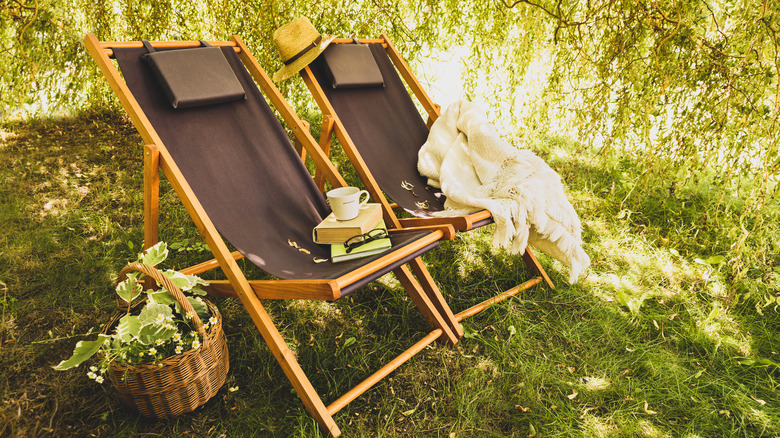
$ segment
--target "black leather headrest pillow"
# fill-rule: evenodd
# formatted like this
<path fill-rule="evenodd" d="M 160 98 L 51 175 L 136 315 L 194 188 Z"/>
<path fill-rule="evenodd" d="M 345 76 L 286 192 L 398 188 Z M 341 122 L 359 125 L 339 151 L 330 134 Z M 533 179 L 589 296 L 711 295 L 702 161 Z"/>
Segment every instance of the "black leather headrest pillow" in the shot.
<path fill-rule="evenodd" d="M 369 47 L 363 44 L 330 44 L 322 54 L 328 76 L 333 88 L 353 88 L 384 87 L 383 76 Z"/>
<path fill-rule="evenodd" d="M 216 47 L 200 47 L 187 49 L 155 51 L 142 55 L 144 59 L 152 69 L 173 108 L 187 108 L 222 103 L 238 100 L 245 99 L 245 92 L 243 88 L 220 48 Z M 147 48 L 153 50 L 150 44 L 145 43 Z"/>

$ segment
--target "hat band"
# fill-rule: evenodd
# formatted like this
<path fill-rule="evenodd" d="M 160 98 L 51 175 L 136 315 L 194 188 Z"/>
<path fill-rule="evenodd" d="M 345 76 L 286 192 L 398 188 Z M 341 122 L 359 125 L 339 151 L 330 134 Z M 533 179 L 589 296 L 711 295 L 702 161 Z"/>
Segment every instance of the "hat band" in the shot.
<path fill-rule="evenodd" d="M 313 48 L 316 48 L 322 39 L 322 36 L 320 35 L 310 44 L 293 56 L 287 60 L 282 63 L 285 65 L 289 65 L 298 59 Z"/>

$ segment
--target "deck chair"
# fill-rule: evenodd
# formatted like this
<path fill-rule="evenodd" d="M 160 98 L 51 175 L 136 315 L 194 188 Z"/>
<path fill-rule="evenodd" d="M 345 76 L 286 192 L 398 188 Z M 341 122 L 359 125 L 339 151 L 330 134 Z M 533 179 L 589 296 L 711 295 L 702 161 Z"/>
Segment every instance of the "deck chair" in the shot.
<path fill-rule="evenodd" d="M 439 190 L 427 185 L 427 181 L 417 170 L 418 151 L 427 139 L 430 126 L 440 115 L 440 107 L 432 102 L 387 36 L 383 35 L 378 39 L 335 39 L 327 50 L 299 73 L 303 79 L 323 114 L 322 128 L 319 145 L 324 154 L 329 155 L 332 136 L 336 137 L 373 199 L 383 203 L 386 223 L 399 227 L 418 226 L 425 224 L 451 224 L 458 231 L 468 231 L 493 223 L 490 212 L 486 210 L 463 216 L 435 217 L 430 213 L 443 210 L 444 198 Z M 554 285 L 529 247 L 523 256 L 523 260 L 535 276 L 525 282 L 456 315 L 458 321 L 471 316 L 493 304 L 543 282 L 553 289 Z M 365 78 L 362 83 L 336 82 L 334 70 L 346 71 L 357 82 L 362 79 L 355 73 L 365 71 L 366 76 L 377 77 L 376 67 L 381 74 L 380 84 L 376 79 Z M 427 123 L 423 120 L 405 85 L 404 80 L 428 114 Z M 324 173 L 318 173 L 314 178 L 322 191 L 324 185 Z M 397 219 L 394 210 L 402 210 L 414 217 Z M 360 52 L 340 50 L 352 45 L 364 45 Z M 339 55 L 325 59 L 325 54 L 340 49 Z M 383 193 L 395 203 L 390 205 Z"/>
<path fill-rule="evenodd" d="M 312 229 L 331 211 L 276 116 L 257 87 L 255 80 L 295 135 L 323 169 L 329 182 L 335 186 L 347 185 L 327 158 L 318 153 L 317 144 L 237 35 L 229 41 L 204 43 L 212 46 L 201 49 L 201 42 L 100 42 L 92 33 L 85 37 L 86 46 L 144 139 L 145 247 L 158 241 L 159 168 L 163 171 L 214 255 L 214 259 L 181 271 L 191 275 L 220 267 L 228 280 L 211 282 L 208 293 L 239 298 L 303 403 L 320 427 L 334 436 L 341 435 L 332 415 L 436 339 L 453 346 L 463 333 L 418 256 L 435 247 L 441 238 L 451 238 L 455 231 L 444 226 L 391 233 L 392 249 L 382 254 L 336 264 L 327 261 L 330 248 L 312 243 Z M 337 300 L 388 272 L 393 272 L 434 330 L 403 353 L 326 407 L 309 381 L 259 299 Z M 148 60 L 148 52 L 180 55 L 191 71 L 222 71 L 207 81 L 198 81 L 196 88 L 208 88 L 209 96 L 200 95 L 202 90 L 180 89 L 177 82 L 193 79 L 171 79 L 165 68 Z M 235 261 L 243 257 L 279 279 L 249 281 Z M 226 77 L 232 92 L 239 83 L 239 93 L 213 94 L 211 83 L 220 81 Z M 212 68 L 213 55 L 200 59 L 204 51 L 217 52 L 218 70 Z M 231 253 L 228 243 L 238 250 Z"/>

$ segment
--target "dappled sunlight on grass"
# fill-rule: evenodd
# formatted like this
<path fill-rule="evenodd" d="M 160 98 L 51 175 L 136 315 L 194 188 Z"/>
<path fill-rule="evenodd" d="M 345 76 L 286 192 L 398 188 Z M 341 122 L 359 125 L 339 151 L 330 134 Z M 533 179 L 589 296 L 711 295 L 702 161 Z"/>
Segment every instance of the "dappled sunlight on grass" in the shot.
<path fill-rule="evenodd" d="M 731 256 L 706 247 L 705 230 L 691 204 L 632 205 L 630 215 L 620 204 L 630 186 L 616 173 L 581 152 L 574 142 L 550 142 L 543 151 L 567 181 L 569 198 L 583 221 L 585 249 L 594 263 L 575 285 L 565 283 L 569 268 L 537 250 L 536 255 L 557 286 L 554 291 L 542 283 L 463 322 L 467 334 L 454 348 L 434 343 L 336 415 L 338 422 L 349 436 L 541 436 L 637 437 L 775 436 L 779 430 L 777 393 L 778 318 L 773 301 L 757 316 L 753 304 L 736 306 L 725 301 L 732 289 Z M 58 431 L 78 422 L 78 432 L 105 425 L 104 433 L 177 433 L 177 426 L 147 426 L 122 409 L 111 391 L 73 390 L 85 376 L 39 375 L 53 358 L 72 348 L 71 340 L 54 342 L 51 338 L 68 337 L 72 326 L 89 328 L 115 309 L 106 292 L 118 268 L 136 252 L 126 242 L 140 243 L 142 232 L 142 176 L 136 138 L 127 138 L 120 149 L 109 145 L 111 136 L 86 144 L 64 162 L 48 134 L 69 129 L 54 123 L 40 127 L 16 126 L 19 137 L 6 136 L 0 154 L 8 158 L 6 200 L 0 212 L 10 219 L 11 231 L 1 236 L 0 279 L 8 288 L 5 340 L 1 358 L 15 382 L 5 394 L 17 401 L 0 410 L 0 417 L 25 424 L 47 420 L 55 399 L 64 413 Z M 267 300 L 263 303 L 312 383 L 329 403 L 431 330 L 394 275 L 387 275 L 352 295 L 332 303 L 298 300 Z M 231 350 L 230 386 L 241 386 L 238 392 L 226 392 L 190 417 L 193 421 L 218 423 L 219 433 L 249 423 L 261 433 L 316 435 L 316 429 L 239 300 L 218 300 Z M 493 226 L 461 234 L 422 256 L 451 307 L 457 312 L 530 278 L 521 257 L 492 246 Z M 191 244 L 203 241 L 168 185 L 162 182 L 161 229 L 163 240 L 185 242 L 188 250 L 175 254 L 181 268 L 208 258 L 208 251 Z M 778 238 L 770 237 L 759 248 L 764 265 L 749 267 L 757 288 L 774 287 L 773 267 Z M 17 420 L 17 404 L 29 386 L 46 396 L 26 419 Z M 129 130 L 122 120 L 87 120 L 78 129 L 96 136 L 108 129 Z M 247 260 L 240 261 L 252 279 L 265 279 Z M 110 425 L 99 416 L 108 409 L 114 421 L 133 425 Z M 640 187 L 633 195 L 648 199 L 653 194 Z"/>
<path fill-rule="evenodd" d="M 612 436 L 617 430 L 616 426 L 609 420 L 591 414 L 585 413 L 582 417 L 583 423 L 583 432 L 586 436 L 590 436 L 596 438 L 606 438 Z"/>
<path fill-rule="evenodd" d="M 0 148 L 8 146 L 6 144 L 7 139 L 8 140 L 17 138 L 17 133 L 7 131 L 1 127 L 0 128 Z"/>
<path fill-rule="evenodd" d="M 584 389 L 588 391 L 599 391 L 607 389 L 611 385 L 610 381 L 604 378 L 600 377 L 585 377 L 583 379 L 584 385 Z"/>
<path fill-rule="evenodd" d="M 587 219 L 583 221 L 588 230 L 586 236 L 586 249 L 591 255 L 593 263 L 586 280 L 591 284 L 597 285 L 599 289 L 615 292 L 621 290 L 631 297 L 639 297 L 646 293 L 651 296 L 672 297 L 680 293 L 682 284 L 694 282 L 700 276 L 691 265 L 678 257 L 673 256 L 667 249 L 657 247 L 642 236 L 636 236 L 624 224 L 595 219 Z"/>

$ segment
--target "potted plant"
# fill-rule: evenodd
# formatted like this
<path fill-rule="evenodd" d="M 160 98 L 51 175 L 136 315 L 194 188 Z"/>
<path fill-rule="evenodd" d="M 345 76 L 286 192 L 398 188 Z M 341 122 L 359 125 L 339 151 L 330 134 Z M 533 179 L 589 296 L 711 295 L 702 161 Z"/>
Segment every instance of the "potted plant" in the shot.
<path fill-rule="evenodd" d="M 53 368 L 60 370 L 67 370 L 78 366 L 93 355 L 98 354 L 98 364 L 90 368 L 86 375 L 101 384 L 106 373 L 118 391 L 122 400 L 145 416 L 156 418 L 165 418 L 192 411 L 210 399 L 224 383 L 229 366 L 226 340 L 221 325 L 221 317 L 215 305 L 200 297 L 207 293 L 199 286 L 207 286 L 208 282 L 194 275 L 187 275 L 171 270 L 159 270 L 153 267 L 167 259 L 168 249 L 165 243 L 161 242 L 139 255 L 137 261 L 126 266 L 120 273 L 116 291 L 123 313 L 117 316 L 118 321 L 109 328 L 112 334 L 100 334 L 97 340 L 78 342 L 71 357 Z M 144 290 L 144 277 L 152 278 L 159 288 Z"/>

